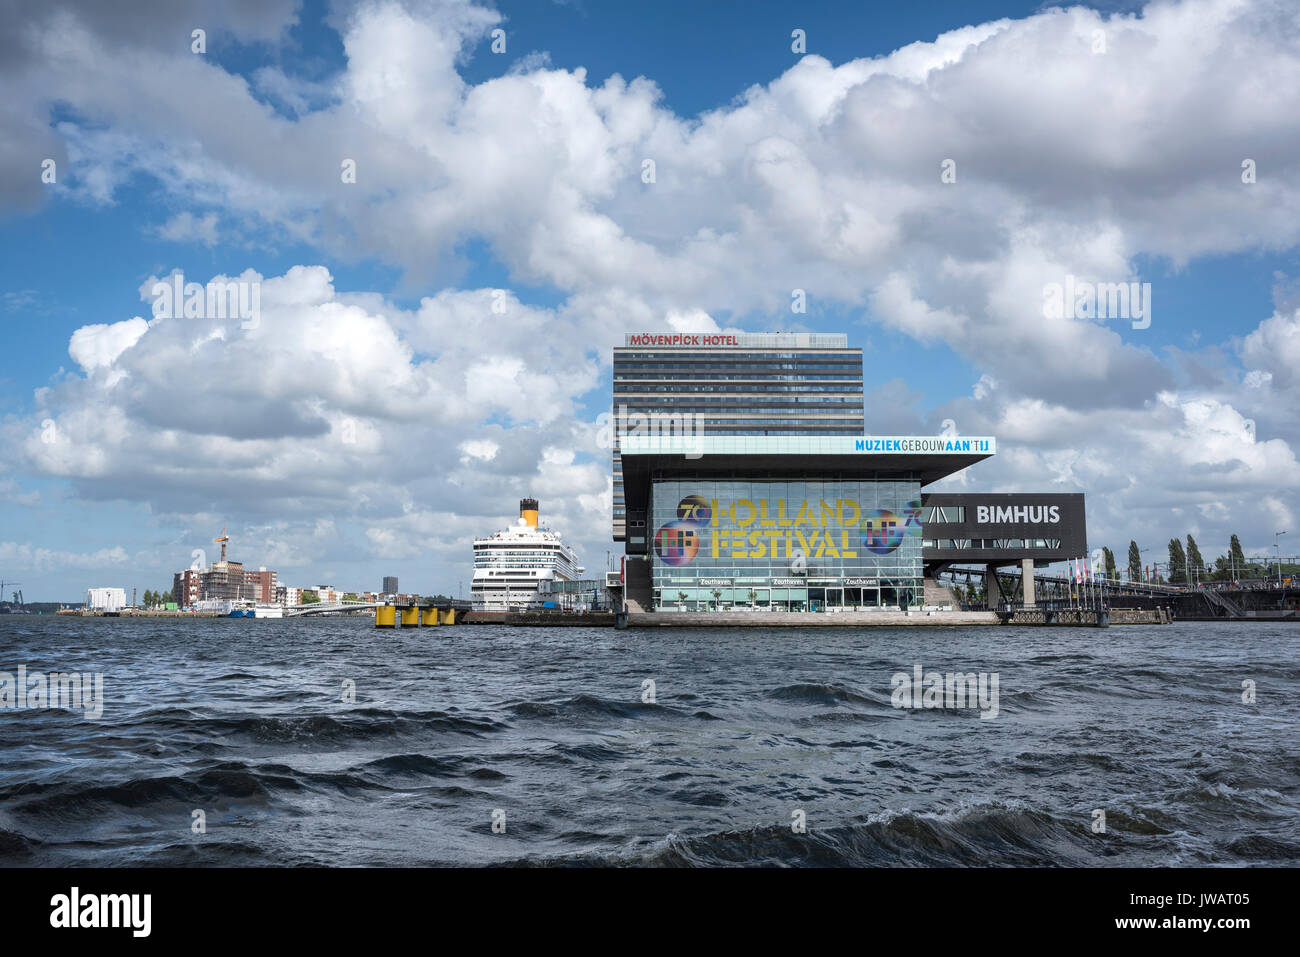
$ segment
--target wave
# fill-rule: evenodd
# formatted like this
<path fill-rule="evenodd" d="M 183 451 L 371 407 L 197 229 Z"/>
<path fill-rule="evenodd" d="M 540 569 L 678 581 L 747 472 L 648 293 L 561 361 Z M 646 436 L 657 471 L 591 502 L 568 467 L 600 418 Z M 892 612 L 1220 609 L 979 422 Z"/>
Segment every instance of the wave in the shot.
<path fill-rule="evenodd" d="M 179 733 L 209 737 L 248 738 L 260 743 L 305 743 L 337 744 L 351 740 L 432 732 L 443 732 L 477 736 L 502 730 L 505 725 L 492 719 L 452 714 L 442 711 L 397 711 L 373 708 L 341 709 L 334 714 L 281 715 L 277 716 L 204 714 L 183 708 L 149 709 L 129 718 L 125 724 L 136 731 Z"/>
<path fill-rule="evenodd" d="M 26 862 L 35 856 L 38 849 L 37 842 L 18 832 L 6 829 L 0 828 L 0 864 L 9 864 Z"/>
<path fill-rule="evenodd" d="M 686 713 L 668 705 L 644 703 L 639 701 L 617 701 L 586 694 L 580 694 L 558 702 L 542 702 L 524 701 L 509 705 L 509 710 L 518 717 L 526 719 L 536 719 L 605 717 L 631 719 L 651 715 L 661 716 L 666 715 L 681 716 Z"/>
<path fill-rule="evenodd" d="M 1068 820 L 1043 811 L 1003 803 L 969 807 L 945 814 L 889 812 L 847 825 L 820 828 L 810 821 L 807 833 L 796 834 L 789 825 L 768 825 L 686 836 L 672 835 L 651 845 L 604 854 L 520 859 L 509 863 L 524 866 L 597 866 L 652 867 L 769 866 L 839 867 L 1098 866 L 1109 863 L 1104 841 L 1091 833 L 1086 817 Z"/>
<path fill-rule="evenodd" d="M 764 696 L 772 699 L 807 704 L 834 706 L 846 703 L 874 706 L 890 706 L 889 696 L 873 696 L 856 692 L 843 685 L 824 683 L 801 683 L 778 687 L 767 691 Z"/>

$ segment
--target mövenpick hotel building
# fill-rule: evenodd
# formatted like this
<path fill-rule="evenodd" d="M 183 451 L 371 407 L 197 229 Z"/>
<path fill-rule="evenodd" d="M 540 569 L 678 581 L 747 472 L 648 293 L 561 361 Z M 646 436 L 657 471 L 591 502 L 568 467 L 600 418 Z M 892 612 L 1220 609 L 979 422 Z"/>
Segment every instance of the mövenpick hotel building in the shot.
<path fill-rule="evenodd" d="M 822 435 L 831 436 L 861 436 L 864 432 L 862 350 L 849 347 L 844 334 L 768 333 L 764 334 L 710 334 L 626 335 L 626 344 L 613 350 L 613 538 L 622 542 L 627 534 L 644 544 L 647 516 L 643 513 L 628 516 L 624 496 L 620 442 L 626 434 L 663 434 L 665 426 L 675 434 L 766 436 Z"/>
<path fill-rule="evenodd" d="M 1082 494 L 926 494 L 922 488 L 996 454 L 996 440 L 987 436 L 900 436 L 879 432 L 864 407 L 862 353 L 839 334 L 632 334 L 614 352 L 614 540 L 624 542 L 628 607 L 642 611 L 755 609 L 797 611 L 909 606 L 924 603 L 927 582 L 952 563 L 992 568 L 1019 563 L 1023 570 L 1087 554 Z"/>

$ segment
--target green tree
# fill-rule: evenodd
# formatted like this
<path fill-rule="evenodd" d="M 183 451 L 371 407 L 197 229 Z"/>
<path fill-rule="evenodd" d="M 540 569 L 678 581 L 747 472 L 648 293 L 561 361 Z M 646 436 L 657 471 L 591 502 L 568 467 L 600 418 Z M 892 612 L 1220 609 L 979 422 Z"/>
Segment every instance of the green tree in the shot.
<path fill-rule="evenodd" d="M 1168 581 L 1172 584 L 1182 583 L 1186 581 L 1186 572 L 1187 566 L 1186 557 L 1181 542 L 1176 538 L 1169 540 L 1168 549 L 1169 562 L 1168 573 Z"/>
<path fill-rule="evenodd" d="M 1246 566 L 1246 562 L 1242 548 L 1237 535 L 1235 533 L 1231 536 L 1230 543 L 1229 560 L 1231 573 L 1238 578 L 1242 577 L 1242 571 Z"/>
<path fill-rule="evenodd" d="M 302 591 L 300 600 L 302 604 L 311 604 L 320 602 L 320 598 L 315 592 L 309 591 Z"/>
<path fill-rule="evenodd" d="M 1194 582 L 1204 577 L 1205 571 L 1205 564 L 1193 536 L 1189 533 L 1186 540 L 1187 544 L 1186 556 L 1187 562 L 1187 578 L 1188 582 Z"/>
<path fill-rule="evenodd" d="M 1107 547 L 1103 546 L 1104 571 L 1107 579 L 1113 581 L 1116 577 L 1116 565 L 1114 553 Z"/>
<path fill-rule="evenodd" d="M 170 589 L 162 595 L 162 601 L 167 604 L 173 603 L 175 600 Z"/>
<path fill-rule="evenodd" d="M 1128 552 L 1128 570 L 1130 581 L 1140 581 L 1142 578 L 1142 566 L 1140 552 L 1139 548 L 1136 544 L 1135 540 L 1131 540 Z"/>

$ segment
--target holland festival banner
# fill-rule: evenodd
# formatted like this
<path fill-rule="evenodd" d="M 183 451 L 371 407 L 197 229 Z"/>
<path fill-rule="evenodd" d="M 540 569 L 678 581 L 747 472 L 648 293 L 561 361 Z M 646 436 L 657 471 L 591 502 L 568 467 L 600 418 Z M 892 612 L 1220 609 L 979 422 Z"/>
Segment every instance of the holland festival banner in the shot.
<path fill-rule="evenodd" d="M 827 557 L 854 558 L 892 554 L 911 536 L 921 535 L 921 503 L 915 499 L 898 511 L 884 508 L 864 508 L 856 499 L 838 498 L 833 500 L 770 498 L 723 500 L 692 494 L 680 499 L 675 518 L 657 529 L 654 550 L 659 559 L 668 565 L 688 565 L 702 552 L 709 558 L 748 559 L 790 559 L 800 554 L 814 560 Z"/>

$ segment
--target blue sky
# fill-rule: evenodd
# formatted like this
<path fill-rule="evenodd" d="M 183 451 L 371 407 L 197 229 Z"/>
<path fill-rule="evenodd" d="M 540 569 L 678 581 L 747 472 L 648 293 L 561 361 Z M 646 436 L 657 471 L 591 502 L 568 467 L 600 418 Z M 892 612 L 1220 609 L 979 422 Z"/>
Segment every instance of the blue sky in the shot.
<path fill-rule="evenodd" d="M 16 106 L 3 122 L 0 258 L 0 578 L 22 580 L 27 600 L 77 600 L 91 584 L 160 588 L 226 525 L 234 558 L 275 567 L 288 584 L 373 588 L 386 573 L 423 592 L 454 591 L 467 574 L 470 538 L 498 527 L 530 492 L 598 568 L 608 543 L 608 456 L 594 438 L 609 395 L 608 349 L 627 331 L 724 328 L 841 331 L 867 354 L 872 432 L 927 432 L 952 417 L 964 433 L 998 435 L 999 458 L 964 477 L 968 490 L 1053 489 L 1088 492 L 1091 544 L 1117 550 L 1193 533 L 1211 558 L 1235 531 L 1255 553 L 1296 522 L 1298 226 L 1297 18 L 1286 4 L 1201 2 L 1061 8 L 1011 3 L 856 4 L 720 3 L 270 3 L 239 13 L 194 0 L 124 15 L 69 0 L 30 8 L 1 69 Z M 248 337 L 214 323 L 131 325 L 152 315 L 141 286 L 179 270 L 198 283 L 251 270 L 268 281 L 267 327 Z M 1064 275 L 1152 283 L 1154 316 L 1147 330 L 1122 321 L 1046 323 L 1039 312 L 1043 285 Z M 510 312 L 490 326 L 481 308 L 494 290 L 509 290 Z M 341 158 L 358 160 L 358 183 L 337 183 Z M 789 314 L 790 289 L 808 290 L 808 314 Z M 39 182 L 44 157 L 58 159 L 58 183 Z M 957 183 L 939 183 L 940 161 L 956 159 Z M 192 27 L 208 29 L 206 52 L 190 52 Z M 1241 183 L 1243 157 L 1258 162 L 1258 183 Z M 658 182 L 641 182 L 644 157 L 656 159 Z M 806 30 L 806 56 L 790 50 L 793 29 Z M 506 30 L 506 53 L 491 52 L 495 28 Z"/>

